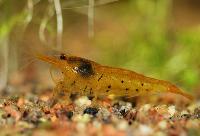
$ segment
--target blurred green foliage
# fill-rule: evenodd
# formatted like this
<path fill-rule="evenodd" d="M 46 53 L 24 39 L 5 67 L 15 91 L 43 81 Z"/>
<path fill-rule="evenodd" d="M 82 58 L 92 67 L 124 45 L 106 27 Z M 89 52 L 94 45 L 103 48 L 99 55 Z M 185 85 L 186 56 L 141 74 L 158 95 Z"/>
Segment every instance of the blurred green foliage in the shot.
<path fill-rule="evenodd" d="M 163 0 L 159 1 L 151 0 L 137 0 L 131 1 L 131 0 L 122 6 L 117 12 L 118 17 L 117 21 L 121 21 L 123 24 L 127 25 L 128 33 L 127 38 L 124 43 L 117 42 L 113 43 L 113 39 L 118 40 L 114 37 L 106 40 L 106 32 L 101 34 L 101 36 L 97 37 L 97 46 L 101 49 L 103 53 L 102 58 L 103 63 L 107 63 L 114 66 L 124 67 L 133 70 L 143 73 L 147 75 L 171 81 L 185 89 L 189 91 L 193 91 L 199 84 L 200 78 L 199 77 L 200 72 L 199 68 L 200 60 L 199 54 L 200 48 L 200 29 L 196 27 L 184 30 L 176 31 L 171 29 L 168 24 L 169 20 L 171 16 L 171 12 L 172 0 Z M 120 37 L 120 33 L 116 33 L 116 37 Z M 132 22 L 128 21 L 132 18 Z M 99 39 L 99 37 L 103 37 L 103 39 Z"/>

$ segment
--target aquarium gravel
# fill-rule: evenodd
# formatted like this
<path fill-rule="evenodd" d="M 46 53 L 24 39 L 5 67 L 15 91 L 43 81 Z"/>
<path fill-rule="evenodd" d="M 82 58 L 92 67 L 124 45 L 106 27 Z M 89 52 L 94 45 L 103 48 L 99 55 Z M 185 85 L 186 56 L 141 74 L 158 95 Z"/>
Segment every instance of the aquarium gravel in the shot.
<path fill-rule="evenodd" d="M 29 136 L 31 135 L 36 136 L 42 136 L 46 135 L 51 136 L 69 136 L 127 136 L 181 136 L 196 136 L 200 135 L 200 101 L 188 102 L 183 101 L 181 97 L 177 97 L 165 95 L 164 97 L 160 97 L 157 102 L 153 102 L 145 97 L 131 99 L 133 100 L 103 98 L 98 100 L 94 105 L 93 101 L 86 96 L 76 97 L 73 98 L 71 103 L 65 103 L 55 100 L 52 95 L 53 89 L 39 86 L 32 82 L 31 83 L 23 81 L 17 82 L 12 81 L 8 87 L 1 92 L 0 107 L 0 136 L 18 135 Z M 141 103 L 145 98 L 146 102 Z"/>

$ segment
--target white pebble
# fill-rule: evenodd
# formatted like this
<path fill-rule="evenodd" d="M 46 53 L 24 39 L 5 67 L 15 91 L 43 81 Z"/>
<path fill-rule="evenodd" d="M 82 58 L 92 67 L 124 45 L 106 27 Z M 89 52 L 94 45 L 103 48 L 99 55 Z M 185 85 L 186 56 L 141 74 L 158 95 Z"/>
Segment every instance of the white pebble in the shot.
<path fill-rule="evenodd" d="M 141 125 L 139 126 L 139 130 L 142 136 L 143 135 L 149 135 L 153 134 L 153 129 L 150 127 L 145 125 Z"/>
<path fill-rule="evenodd" d="M 75 104 L 79 107 L 86 106 L 90 106 L 91 105 L 91 101 L 87 98 L 89 97 L 84 96 L 79 98 L 75 101 Z"/>
<path fill-rule="evenodd" d="M 181 110 L 181 115 L 188 114 L 189 114 L 188 111 L 184 110 L 182 112 Z"/>
<path fill-rule="evenodd" d="M 146 104 L 142 106 L 139 110 L 139 112 L 143 113 L 147 113 L 148 111 L 151 107 L 151 105 L 150 104 Z"/>
<path fill-rule="evenodd" d="M 132 104 L 129 102 L 128 103 L 127 101 L 126 106 L 129 110 L 132 108 Z"/>
<path fill-rule="evenodd" d="M 168 111 L 171 117 L 175 114 L 176 111 L 175 106 L 170 106 L 169 108 L 168 106 Z"/>
<path fill-rule="evenodd" d="M 111 113 L 107 110 L 109 109 L 104 108 L 100 108 L 99 113 L 98 111 L 97 116 L 99 116 L 103 118 L 108 118 L 110 115 Z"/>
<path fill-rule="evenodd" d="M 151 105 L 150 104 L 146 104 L 142 107 L 144 112 L 147 112 L 151 107 Z"/>
<path fill-rule="evenodd" d="M 166 129 L 167 127 L 167 122 L 163 120 L 164 121 L 160 121 L 158 124 L 159 128 L 162 129 Z"/>
<path fill-rule="evenodd" d="M 126 111 L 131 110 L 132 106 L 132 104 L 128 102 L 126 103 L 124 104 L 126 105 L 121 106 L 120 111 L 125 110 L 125 112 L 128 112 Z"/>
<path fill-rule="evenodd" d="M 89 114 L 87 114 L 81 115 L 80 114 L 76 115 L 73 119 L 73 121 L 75 121 L 85 123 L 89 122 L 91 117 Z"/>
<path fill-rule="evenodd" d="M 83 122 L 79 122 L 78 124 L 77 122 L 77 128 L 78 132 L 83 134 L 84 132 L 85 134 L 86 126 Z"/>
<path fill-rule="evenodd" d="M 117 124 L 117 129 L 122 130 L 126 130 L 128 128 L 128 124 L 127 121 L 124 120 L 120 122 Z"/>
<path fill-rule="evenodd" d="M 94 122 L 93 120 L 93 126 L 98 129 L 101 129 L 102 126 L 100 122 L 95 120 Z"/>

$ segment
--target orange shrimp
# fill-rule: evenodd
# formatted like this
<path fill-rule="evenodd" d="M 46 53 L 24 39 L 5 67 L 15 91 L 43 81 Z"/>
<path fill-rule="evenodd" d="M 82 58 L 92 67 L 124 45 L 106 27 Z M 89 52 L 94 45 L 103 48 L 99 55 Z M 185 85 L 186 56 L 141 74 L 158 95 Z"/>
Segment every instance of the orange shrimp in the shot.
<path fill-rule="evenodd" d="M 61 70 L 63 75 L 63 79 L 58 82 L 55 89 L 54 94 L 56 96 L 59 98 L 64 98 L 69 99 L 70 94 L 75 93 L 82 95 L 92 96 L 96 97 L 101 96 L 106 96 L 110 95 L 119 96 L 131 97 L 145 95 L 155 93 L 171 92 L 172 93 L 179 94 L 191 100 L 193 98 L 191 95 L 184 92 L 180 89 L 174 85 L 169 82 L 148 77 L 145 76 L 132 71 L 119 68 L 114 68 L 106 66 L 103 66 L 97 63 L 83 58 L 62 54 L 57 57 L 42 55 L 36 55 L 39 59 L 49 63 Z"/>

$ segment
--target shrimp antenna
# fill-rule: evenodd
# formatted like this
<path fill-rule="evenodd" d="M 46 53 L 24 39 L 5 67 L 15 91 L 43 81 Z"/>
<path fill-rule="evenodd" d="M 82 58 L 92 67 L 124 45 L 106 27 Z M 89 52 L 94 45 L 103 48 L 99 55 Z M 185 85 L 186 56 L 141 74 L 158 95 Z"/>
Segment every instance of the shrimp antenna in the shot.
<path fill-rule="evenodd" d="M 28 61 L 28 63 L 23 66 L 18 70 L 21 71 L 22 71 L 27 67 L 37 61 L 37 59 L 30 59 L 30 61 Z"/>
<path fill-rule="evenodd" d="M 52 70 L 53 70 L 53 66 L 51 66 L 49 70 L 50 74 L 51 77 L 54 83 L 56 84 L 57 82 L 53 75 Z"/>

